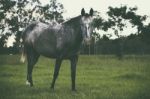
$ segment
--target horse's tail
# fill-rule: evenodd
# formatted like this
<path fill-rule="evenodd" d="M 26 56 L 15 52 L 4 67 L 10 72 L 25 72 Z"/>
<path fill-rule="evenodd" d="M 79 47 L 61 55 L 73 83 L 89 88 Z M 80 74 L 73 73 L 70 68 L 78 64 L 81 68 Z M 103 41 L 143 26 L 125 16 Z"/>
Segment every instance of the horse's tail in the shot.
<path fill-rule="evenodd" d="M 21 52 L 21 56 L 20 60 L 23 64 L 25 62 L 26 58 L 26 54 L 24 46 L 23 45 Z"/>
<path fill-rule="evenodd" d="M 25 32 L 26 28 L 22 33 L 20 41 L 21 43 L 21 55 L 20 62 L 24 63 L 26 59 L 26 53 L 24 43 L 25 34 L 26 30 Z"/>
<path fill-rule="evenodd" d="M 36 27 L 37 23 L 38 22 L 34 22 L 30 24 L 23 30 L 21 37 L 22 37 L 22 41 L 20 42 L 22 42 L 21 46 L 21 50 L 22 54 L 20 60 L 20 61 L 24 63 L 26 58 L 26 53 L 25 42 L 25 38 L 26 38 L 28 33 L 31 33 L 28 31 L 31 31 Z"/>

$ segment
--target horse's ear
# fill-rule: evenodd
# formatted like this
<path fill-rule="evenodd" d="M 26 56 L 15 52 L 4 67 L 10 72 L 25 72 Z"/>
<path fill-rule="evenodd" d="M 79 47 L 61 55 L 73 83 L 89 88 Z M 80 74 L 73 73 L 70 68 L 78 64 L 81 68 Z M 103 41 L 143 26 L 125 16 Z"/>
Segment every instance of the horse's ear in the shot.
<path fill-rule="evenodd" d="M 92 8 L 91 8 L 89 13 L 91 17 L 92 15 L 93 17 L 93 12 L 94 12 Z"/>
<path fill-rule="evenodd" d="M 82 17 L 83 16 L 85 15 L 85 11 L 84 8 L 82 8 L 81 13 Z"/>

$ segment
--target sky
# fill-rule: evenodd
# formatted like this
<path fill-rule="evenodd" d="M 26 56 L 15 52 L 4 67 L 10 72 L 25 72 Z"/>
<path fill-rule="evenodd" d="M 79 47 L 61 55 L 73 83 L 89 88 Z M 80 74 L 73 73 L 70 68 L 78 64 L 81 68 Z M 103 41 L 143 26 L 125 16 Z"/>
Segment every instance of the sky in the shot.
<path fill-rule="evenodd" d="M 109 6 L 113 6 L 115 7 L 119 6 L 118 7 L 122 5 L 127 5 L 129 7 L 133 7 L 137 6 L 138 7 L 138 11 L 137 12 L 142 15 L 146 15 L 144 14 L 150 15 L 150 0 L 59 0 L 57 1 L 63 4 L 66 11 L 63 15 L 64 15 L 65 18 L 67 18 L 79 15 L 82 8 L 86 8 L 84 9 L 88 11 L 90 8 L 94 8 L 93 9 L 98 11 L 101 12 L 102 15 L 105 14 L 108 9 Z M 40 1 L 44 4 L 48 4 L 46 3 L 49 2 L 49 0 L 42 0 Z"/>
<path fill-rule="evenodd" d="M 92 8 L 97 11 L 99 11 L 101 16 L 104 18 L 106 17 L 106 12 L 108 11 L 108 7 L 110 6 L 115 7 L 120 7 L 122 5 L 127 5 L 129 7 L 136 7 L 134 6 L 138 7 L 138 9 L 137 13 L 141 15 L 148 15 L 150 18 L 150 0 L 57 0 L 58 2 L 63 4 L 65 11 L 63 14 L 64 18 L 66 19 L 71 18 L 77 16 L 81 13 L 81 9 L 84 8 L 87 13 L 89 12 L 90 8 Z M 130 26 L 128 26 L 128 28 L 123 31 L 122 35 L 129 35 L 131 33 L 135 33 L 136 31 L 136 27 L 134 28 Z M 6 45 L 10 46 L 12 45 L 12 41 L 14 41 L 14 38 L 12 37 L 10 37 L 9 41 L 8 39 L 8 44 Z M 107 34 L 107 33 L 111 33 L 112 31 L 110 30 L 106 32 L 105 32 L 101 30 L 99 30 L 100 35 Z M 47 4 L 50 1 L 48 0 L 40 0 L 43 5 Z M 116 38 L 114 34 L 112 37 L 112 38 Z"/>

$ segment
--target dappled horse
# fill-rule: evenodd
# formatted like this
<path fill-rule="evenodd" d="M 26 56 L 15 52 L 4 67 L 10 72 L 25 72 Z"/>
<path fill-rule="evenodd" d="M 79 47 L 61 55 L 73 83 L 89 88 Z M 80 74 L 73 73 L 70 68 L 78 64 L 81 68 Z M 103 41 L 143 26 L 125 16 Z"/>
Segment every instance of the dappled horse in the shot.
<path fill-rule="evenodd" d="M 81 11 L 81 15 L 71 19 L 61 24 L 49 24 L 38 22 L 34 22 L 29 25 L 24 31 L 22 35 L 23 43 L 24 47 L 23 54 L 24 52 L 22 59 L 25 58 L 25 54 L 27 57 L 27 63 L 28 61 L 27 68 L 27 82 L 25 82 L 31 86 L 33 86 L 32 75 L 33 66 L 35 65 L 40 55 L 42 55 L 51 58 L 55 58 L 56 60 L 55 67 L 51 88 L 54 89 L 55 82 L 59 73 L 60 66 L 62 62 L 62 60 L 67 59 L 69 59 L 71 62 L 71 74 L 72 86 L 72 90 L 75 90 L 75 84 L 76 70 L 76 66 L 78 59 L 79 49 L 82 43 L 83 42 L 87 44 L 89 44 L 91 39 L 91 34 L 93 30 L 92 26 L 92 22 L 93 10 L 91 7 L 89 14 L 84 12 L 86 11 L 83 8 Z"/>

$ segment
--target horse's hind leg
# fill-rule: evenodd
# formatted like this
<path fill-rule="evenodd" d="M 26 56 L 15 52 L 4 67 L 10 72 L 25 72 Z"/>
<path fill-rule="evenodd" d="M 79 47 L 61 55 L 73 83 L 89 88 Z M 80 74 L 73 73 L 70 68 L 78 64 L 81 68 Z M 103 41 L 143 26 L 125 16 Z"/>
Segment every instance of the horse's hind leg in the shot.
<path fill-rule="evenodd" d="M 27 69 L 27 80 L 26 84 L 32 86 L 33 86 L 32 76 L 32 72 L 33 68 L 37 61 L 39 57 L 39 54 L 31 50 L 27 52 L 27 62 L 28 60 Z"/>

